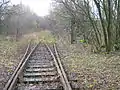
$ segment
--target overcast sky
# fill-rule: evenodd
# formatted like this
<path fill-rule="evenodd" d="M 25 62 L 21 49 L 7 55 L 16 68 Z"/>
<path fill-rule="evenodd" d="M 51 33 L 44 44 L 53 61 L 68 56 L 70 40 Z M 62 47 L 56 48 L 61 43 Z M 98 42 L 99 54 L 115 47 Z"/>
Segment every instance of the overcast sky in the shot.
<path fill-rule="evenodd" d="M 44 16 L 48 14 L 49 12 L 51 0 L 11 0 L 12 4 L 19 4 L 21 1 L 23 5 L 24 4 L 30 7 L 36 14 L 40 16 Z"/>

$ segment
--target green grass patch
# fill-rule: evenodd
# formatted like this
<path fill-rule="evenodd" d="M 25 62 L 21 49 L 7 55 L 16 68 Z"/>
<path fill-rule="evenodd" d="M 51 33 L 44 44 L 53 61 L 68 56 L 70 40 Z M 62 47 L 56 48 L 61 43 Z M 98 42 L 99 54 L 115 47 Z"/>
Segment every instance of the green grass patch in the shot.
<path fill-rule="evenodd" d="M 50 31 L 44 30 L 46 31 L 35 32 L 31 34 L 31 33 L 24 36 L 27 38 L 29 39 L 27 40 L 32 40 L 33 43 L 37 43 L 40 42 L 53 44 L 56 43 L 56 39 L 52 34 Z"/>
<path fill-rule="evenodd" d="M 52 32 L 46 31 L 41 31 L 39 34 L 39 40 L 43 42 L 48 43 L 54 44 L 56 41 L 55 37 L 50 33 Z"/>

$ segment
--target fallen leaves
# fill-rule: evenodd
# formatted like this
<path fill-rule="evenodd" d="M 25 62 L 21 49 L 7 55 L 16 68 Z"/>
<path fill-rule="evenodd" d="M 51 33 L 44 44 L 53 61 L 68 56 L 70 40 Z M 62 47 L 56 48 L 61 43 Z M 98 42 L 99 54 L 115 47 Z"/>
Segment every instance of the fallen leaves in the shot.
<path fill-rule="evenodd" d="M 13 41 L 8 41 L 4 39 L 0 39 L 0 81 L 1 79 L 0 84 L 0 89 L 2 90 L 2 89 L 9 78 L 15 69 L 19 62 L 18 60 L 19 60 L 17 57 L 19 53 L 23 48 L 21 47 L 24 46 L 25 48 L 24 44 L 25 46 L 25 42 L 27 46 L 27 41 L 23 40 L 17 41 L 19 42 Z"/>
<path fill-rule="evenodd" d="M 60 41 L 60 39 L 58 43 L 59 49 L 59 50 L 61 53 L 61 57 L 64 57 L 61 59 L 64 65 L 67 70 L 65 71 L 73 73 L 78 73 L 77 77 L 79 81 L 79 85 L 81 88 L 81 90 L 120 90 L 120 56 L 115 54 L 116 55 L 106 55 L 106 56 L 102 54 L 94 54 L 89 52 L 81 46 L 81 44 L 76 45 L 70 45 L 67 43 L 64 42 L 68 42 L 64 40 L 65 41 Z M 79 47 L 77 46 L 79 45 Z M 65 43 L 62 43 L 63 42 Z M 85 50 L 87 51 L 84 51 Z"/>

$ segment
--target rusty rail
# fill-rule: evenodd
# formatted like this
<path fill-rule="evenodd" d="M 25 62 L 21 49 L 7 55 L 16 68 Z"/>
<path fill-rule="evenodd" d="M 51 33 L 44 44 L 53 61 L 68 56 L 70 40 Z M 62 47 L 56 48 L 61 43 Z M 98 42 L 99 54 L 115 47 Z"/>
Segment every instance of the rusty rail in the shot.
<path fill-rule="evenodd" d="M 28 53 L 30 46 L 30 42 L 28 45 L 25 53 L 18 66 L 14 72 L 11 77 L 8 81 L 3 90 L 12 90 L 12 89 L 15 84 L 17 80 L 17 78 L 19 74 L 23 69 L 25 65 L 25 63 L 26 63 L 30 56 L 38 45 L 39 43 L 33 48 L 29 54 Z"/>
<path fill-rule="evenodd" d="M 63 82 L 64 90 L 72 90 L 72 89 L 69 83 L 66 75 L 64 70 L 62 66 L 62 64 L 59 57 L 55 44 L 54 46 L 55 54 L 57 55 L 54 55 L 54 54 L 50 48 L 49 48 L 47 44 L 46 45 L 52 56 L 54 60 L 55 64 L 57 68 L 57 70 L 61 78 L 62 84 Z M 55 56 L 56 56 L 56 57 L 55 58 Z"/>
<path fill-rule="evenodd" d="M 67 90 L 72 90 L 72 87 L 71 87 L 66 74 L 62 65 L 58 52 L 55 44 L 54 45 L 55 52 L 57 59 L 58 63 L 60 68 L 65 81 L 65 82 L 67 86 Z"/>
<path fill-rule="evenodd" d="M 39 44 L 39 43 L 30 51 L 29 55 L 28 52 L 30 47 L 30 43 L 28 46 L 25 53 L 18 66 L 12 75 L 11 78 L 10 78 L 5 86 L 6 87 L 2 90 L 12 90 L 17 82 L 17 79 L 19 75 L 22 71 L 24 68 L 27 61 L 31 55 L 35 50 Z M 62 66 L 62 64 L 60 60 L 58 52 L 56 47 L 54 44 L 54 47 L 55 55 L 47 44 L 45 44 L 47 48 L 51 54 L 51 55 L 53 58 L 55 64 L 57 68 L 57 70 L 60 76 L 61 81 L 63 84 L 64 90 L 72 90 L 71 86 L 70 85 L 64 70 Z"/>

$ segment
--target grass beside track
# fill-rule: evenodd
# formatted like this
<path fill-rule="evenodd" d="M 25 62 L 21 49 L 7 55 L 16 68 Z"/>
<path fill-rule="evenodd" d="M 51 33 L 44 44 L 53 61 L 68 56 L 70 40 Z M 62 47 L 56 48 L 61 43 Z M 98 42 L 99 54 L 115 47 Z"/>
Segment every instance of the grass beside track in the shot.
<path fill-rule="evenodd" d="M 20 60 L 20 58 L 22 58 L 23 53 L 24 55 L 24 50 L 25 46 L 29 43 L 26 42 L 29 42 L 25 39 L 20 39 L 20 40 L 16 42 L 15 40 L 10 40 L 6 39 L 6 37 L 4 36 L 0 36 L 0 90 L 3 90 L 3 88 L 5 84 L 9 78 L 12 74 L 18 64 Z"/>
<path fill-rule="evenodd" d="M 0 38 L 0 63 L 1 65 L 0 66 L 4 66 L 4 67 L 8 68 L 14 65 L 13 64 L 13 63 L 17 63 L 16 59 L 15 61 L 16 58 L 15 57 L 19 52 L 19 50 L 22 50 L 21 47 L 27 45 L 27 41 L 26 43 L 27 40 L 21 39 L 21 40 L 17 42 L 13 40 L 14 41 L 7 40 L 4 38 Z"/>
<path fill-rule="evenodd" d="M 74 73 L 76 74 L 75 78 L 78 79 L 79 85 L 81 88 L 81 90 L 120 90 L 120 52 L 116 54 L 102 55 L 104 54 L 97 54 L 91 53 L 87 47 L 85 49 L 82 44 L 77 44 L 71 45 L 66 38 L 66 36 L 62 38 L 65 38 L 64 41 L 61 37 L 58 41 L 59 49 L 62 54 L 61 53 L 62 59 L 61 59 L 64 65 L 69 73 Z"/>
<path fill-rule="evenodd" d="M 27 34 L 18 41 L 17 42 L 14 40 L 7 40 L 5 36 L 1 35 L 0 36 L 0 66 L 4 65 L 6 67 L 12 66 L 14 62 L 18 62 L 15 60 L 14 61 L 14 56 L 15 58 L 18 53 L 20 49 L 21 48 L 28 44 L 28 43 L 31 39 L 32 43 L 38 43 L 39 41 L 53 44 L 53 43 L 57 42 L 56 41 L 52 34 L 48 31 L 42 31 L 40 32 L 36 32 L 31 34 Z"/>
<path fill-rule="evenodd" d="M 2 35 L 0 35 L 0 90 L 2 90 L 5 84 L 13 72 L 17 66 L 25 51 L 25 47 L 27 46 L 29 41 L 31 40 L 32 41 L 32 45 L 33 45 L 39 42 L 39 41 L 53 44 L 56 41 L 52 34 L 48 31 L 43 31 L 39 32 L 36 32 L 31 34 L 27 34 L 25 35 L 20 39 L 16 42 L 13 38 L 12 40 L 10 39 L 6 39 L 8 38 Z"/>
<path fill-rule="evenodd" d="M 31 39 L 33 43 L 38 43 L 39 41 L 45 43 L 54 44 L 56 41 L 55 37 L 54 37 L 50 31 L 44 30 L 45 31 L 36 32 L 25 35 L 24 36 L 25 38 L 29 38 L 30 41 Z"/>

